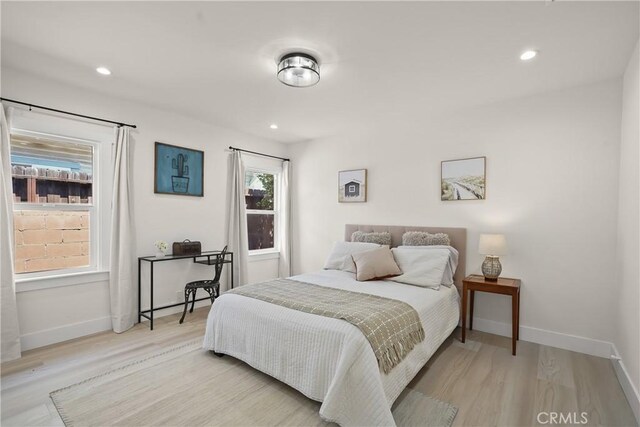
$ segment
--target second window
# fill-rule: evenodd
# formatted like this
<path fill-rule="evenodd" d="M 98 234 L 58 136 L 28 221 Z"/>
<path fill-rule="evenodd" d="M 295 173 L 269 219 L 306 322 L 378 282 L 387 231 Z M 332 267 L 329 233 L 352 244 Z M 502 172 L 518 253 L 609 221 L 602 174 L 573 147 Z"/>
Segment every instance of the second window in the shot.
<path fill-rule="evenodd" d="M 248 239 L 249 251 L 257 252 L 258 251 L 273 251 L 277 246 L 277 199 L 276 192 L 278 175 L 270 172 L 252 169 L 247 169 L 245 173 L 245 195 L 247 218 Z"/>

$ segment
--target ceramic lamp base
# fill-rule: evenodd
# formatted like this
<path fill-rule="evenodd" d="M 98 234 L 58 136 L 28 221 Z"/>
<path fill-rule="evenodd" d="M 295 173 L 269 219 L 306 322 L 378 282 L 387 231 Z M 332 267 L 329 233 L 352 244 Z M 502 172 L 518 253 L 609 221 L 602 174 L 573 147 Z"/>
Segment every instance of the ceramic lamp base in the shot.
<path fill-rule="evenodd" d="M 482 265 L 482 272 L 486 280 L 496 281 L 500 275 L 502 270 L 502 267 L 498 256 L 486 256 L 486 257 Z"/>

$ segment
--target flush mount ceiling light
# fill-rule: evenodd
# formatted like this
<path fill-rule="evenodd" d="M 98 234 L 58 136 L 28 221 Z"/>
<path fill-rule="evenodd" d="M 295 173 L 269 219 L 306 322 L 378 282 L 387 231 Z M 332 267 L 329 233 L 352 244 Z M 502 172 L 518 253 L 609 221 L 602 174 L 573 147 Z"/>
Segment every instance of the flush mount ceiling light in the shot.
<path fill-rule="evenodd" d="M 110 75 L 111 73 L 111 72 L 108 68 L 101 66 L 96 68 L 96 72 L 97 72 L 102 75 Z"/>
<path fill-rule="evenodd" d="M 278 129 L 278 125 L 276 124 L 272 124 L 271 123 L 270 128 L 274 130 Z"/>
<path fill-rule="evenodd" d="M 537 51 L 533 50 L 527 50 L 521 54 L 520 59 L 524 61 L 528 61 L 536 57 L 538 53 Z"/>
<path fill-rule="evenodd" d="M 307 54 L 296 52 L 284 55 L 280 60 L 278 67 L 277 76 L 280 81 L 286 85 L 294 87 L 308 87 L 316 84 L 320 81 L 319 66 L 315 58 Z"/>

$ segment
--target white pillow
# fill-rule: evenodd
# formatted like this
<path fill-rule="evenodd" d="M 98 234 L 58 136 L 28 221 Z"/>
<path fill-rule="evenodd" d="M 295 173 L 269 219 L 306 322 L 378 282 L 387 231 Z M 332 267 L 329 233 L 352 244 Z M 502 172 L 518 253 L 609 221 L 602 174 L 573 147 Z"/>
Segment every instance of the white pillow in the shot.
<path fill-rule="evenodd" d="M 442 282 L 441 284 L 448 287 L 452 286 L 454 283 L 454 275 L 457 268 L 459 256 L 459 252 L 455 248 L 451 246 L 437 245 L 433 245 L 429 246 L 400 246 L 395 249 L 401 250 L 405 250 L 409 251 L 416 250 L 424 250 L 424 251 L 445 249 L 449 251 L 449 259 L 444 272 Z"/>
<path fill-rule="evenodd" d="M 363 252 L 381 247 L 382 245 L 373 243 L 357 242 L 349 242 L 339 241 L 336 242 L 325 263 L 324 269 L 341 270 L 354 273 L 356 272 L 355 264 L 352 258 L 352 254 Z"/>
<path fill-rule="evenodd" d="M 409 284 L 438 290 L 443 281 L 448 264 L 452 252 L 447 248 L 432 248 L 428 250 L 418 249 L 408 249 L 400 247 L 392 250 L 395 259 L 403 274 L 386 280 Z"/>

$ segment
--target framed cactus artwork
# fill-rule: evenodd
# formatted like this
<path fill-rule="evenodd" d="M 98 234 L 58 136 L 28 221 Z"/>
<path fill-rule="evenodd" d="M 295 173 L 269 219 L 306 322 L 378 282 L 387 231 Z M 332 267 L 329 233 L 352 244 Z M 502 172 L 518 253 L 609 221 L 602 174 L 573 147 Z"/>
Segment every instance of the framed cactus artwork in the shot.
<path fill-rule="evenodd" d="M 187 148 L 156 142 L 155 145 L 155 168 L 154 193 L 193 196 L 203 197 L 203 189 L 204 152 Z"/>

